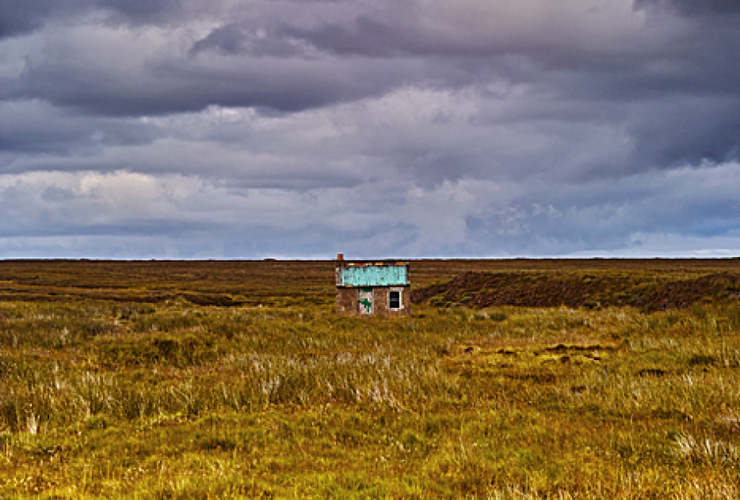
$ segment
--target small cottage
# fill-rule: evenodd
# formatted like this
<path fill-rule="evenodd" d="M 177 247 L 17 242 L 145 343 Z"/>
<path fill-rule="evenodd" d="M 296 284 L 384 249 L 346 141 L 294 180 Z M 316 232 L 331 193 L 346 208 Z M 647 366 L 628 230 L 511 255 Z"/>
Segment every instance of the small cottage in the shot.
<path fill-rule="evenodd" d="M 341 313 L 361 315 L 407 316 L 411 314 L 410 297 L 409 263 L 392 260 L 376 261 L 345 261 L 340 253 L 337 259 L 336 273 L 337 301 L 337 309 Z"/>

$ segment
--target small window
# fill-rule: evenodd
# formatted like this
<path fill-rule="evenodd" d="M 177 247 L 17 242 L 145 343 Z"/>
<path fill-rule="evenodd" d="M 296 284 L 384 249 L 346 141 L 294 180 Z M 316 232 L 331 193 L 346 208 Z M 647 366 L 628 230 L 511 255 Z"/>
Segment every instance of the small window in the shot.
<path fill-rule="evenodd" d="M 389 291 L 388 300 L 388 305 L 389 309 L 401 309 L 401 291 Z"/>

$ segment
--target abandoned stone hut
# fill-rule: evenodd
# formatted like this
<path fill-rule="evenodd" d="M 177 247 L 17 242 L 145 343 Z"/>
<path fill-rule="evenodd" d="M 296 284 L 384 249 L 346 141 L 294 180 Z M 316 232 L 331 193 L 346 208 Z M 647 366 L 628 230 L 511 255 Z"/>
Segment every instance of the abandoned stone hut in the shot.
<path fill-rule="evenodd" d="M 337 309 L 341 313 L 357 315 L 407 316 L 411 314 L 410 297 L 409 263 L 392 260 L 376 261 L 345 261 L 340 254 L 336 262 Z"/>

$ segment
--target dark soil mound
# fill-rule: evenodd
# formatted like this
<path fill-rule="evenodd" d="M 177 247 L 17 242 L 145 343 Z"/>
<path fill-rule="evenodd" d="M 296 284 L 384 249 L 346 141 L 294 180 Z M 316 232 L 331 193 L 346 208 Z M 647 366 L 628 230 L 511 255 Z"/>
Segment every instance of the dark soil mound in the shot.
<path fill-rule="evenodd" d="M 631 306 L 647 311 L 654 311 L 686 307 L 698 302 L 737 299 L 740 295 L 740 274 L 725 272 L 688 277 L 667 276 L 658 274 L 626 273 L 599 273 L 595 274 L 548 272 L 468 272 L 444 283 L 412 291 L 412 302 L 417 303 L 429 303 L 433 305 L 447 305 L 456 304 L 474 307 L 485 307 L 506 305 L 536 307 L 550 307 L 563 306 L 572 307 Z"/>

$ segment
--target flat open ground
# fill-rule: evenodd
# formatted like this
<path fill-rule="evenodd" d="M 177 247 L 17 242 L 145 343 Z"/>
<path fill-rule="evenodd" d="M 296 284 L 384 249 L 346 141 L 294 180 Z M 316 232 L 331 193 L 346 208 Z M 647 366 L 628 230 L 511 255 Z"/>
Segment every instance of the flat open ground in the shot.
<path fill-rule="evenodd" d="M 332 261 L 134 261 L 0 261 L 0 498 L 656 498 L 740 498 L 740 260 L 598 260 L 445 260 L 411 261 L 415 315 L 399 319 L 342 317 L 335 313 Z"/>

